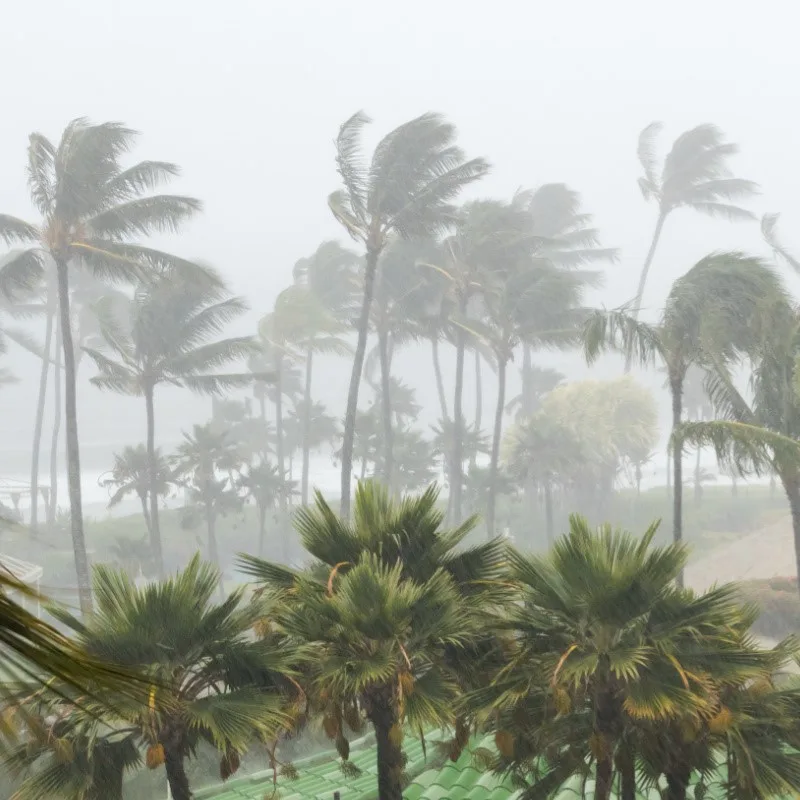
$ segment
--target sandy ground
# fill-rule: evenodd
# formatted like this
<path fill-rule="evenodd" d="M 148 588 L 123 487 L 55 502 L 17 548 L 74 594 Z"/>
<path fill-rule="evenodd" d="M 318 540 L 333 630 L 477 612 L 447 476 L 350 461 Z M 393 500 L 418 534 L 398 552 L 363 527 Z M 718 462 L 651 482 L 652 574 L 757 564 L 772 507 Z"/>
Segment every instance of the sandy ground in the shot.
<path fill-rule="evenodd" d="M 691 560 L 686 571 L 686 584 L 700 591 L 716 583 L 783 576 L 792 576 L 796 574 L 794 549 L 790 518 L 787 513 L 786 518 L 770 526 L 723 545 L 695 560 Z"/>

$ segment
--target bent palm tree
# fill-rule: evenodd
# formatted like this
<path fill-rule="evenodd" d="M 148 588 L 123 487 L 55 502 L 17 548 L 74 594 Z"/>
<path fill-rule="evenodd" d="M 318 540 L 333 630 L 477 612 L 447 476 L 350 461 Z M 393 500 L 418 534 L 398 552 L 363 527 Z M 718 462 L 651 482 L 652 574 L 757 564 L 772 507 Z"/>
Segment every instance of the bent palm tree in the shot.
<path fill-rule="evenodd" d="M 220 374 L 216 370 L 234 361 L 245 358 L 254 352 L 255 345 L 249 336 L 214 340 L 225 325 L 243 313 L 245 306 L 242 299 L 227 297 L 218 280 L 204 269 L 195 279 L 162 279 L 142 286 L 131 304 L 129 325 L 120 324 L 114 315 L 101 310 L 101 332 L 113 358 L 95 349 L 84 348 L 100 372 L 91 381 L 100 388 L 144 397 L 147 417 L 147 448 L 150 477 L 150 515 L 151 537 L 159 576 L 163 576 L 163 561 L 158 509 L 160 475 L 155 445 L 155 423 L 154 394 L 157 385 L 167 383 L 202 393 L 217 394 L 229 388 L 249 385 L 253 379 L 252 373 Z"/>
<path fill-rule="evenodd" d="M 609 346 L 625 354 L 626 358 L 647 365 L 659 359 L 666 369 L 671 396 L 673 431 L 679 431 L 683 414 L 683 393 L 687 372 L 692 365 L 706 367 L 717 359 L 731 359 L 743 353 L 752 353 L 759 344 L 760 335 L 775 301 L 783 297 L 783 287 L 776 273 L 758 259 L 735 253 L 722 253 L 705 257 L 673 284 L 660 324 L 654 325 L 638 321 L 635 314 L 624 311 L 598 311 L 590 315 L 584 330 L 584 347 L 587 360 L 590 364 Z M 682 540 L 682 437 L 678 434 L 673 441 L 673 537 L 676 542 Z"/>
<path fill-rule="evenodd" d="M 389 237 L 394 234 L 404 237 L 432 235 L 440 232 L 453 223 L 455 211 L 451 203 L 466 185 L 482 177 L 489 168 L 483 159 L 465 160 L 463 152 L 454 143 L 456 130 L 438 114 L 425 114 L 407 122 L 387 134 L 376 146 L 369 168 L 363 161 L 360 139 L 361 130 L 370 120 L 360 111 L 342 124 L 336 141 L 338 170 L 344 187 L 330 195 L 329 205 L 335 217 L 355 240 L 364 244 L 366 255 L 362 300 L 358 323 L 358 337 L 348 393 L 341 458 L 341 500 L 343 513 L 349 516 L 355 421 L 378 261 Z"/>
<path fill-rule="evenodd" d="M 55 262 L 61 338 L 64 356 L 66 428 L 71 527 L 81 608 L 85 613 L 91 610 L 91 591 L 83 521 L 76 396 L 75 351 L 70 312 L 69 265 L 88 270 L 100 278 L 118 280 L 136 280 L 148 271 L 168 272 L 185 268 L 187 262 L 161 251 L 130 242 L 133 237 L 176 230 L 200 209 L 199 201 L 183 196 L 146 194 L 180 172 L 174 164 L 147 160 L 123 169 L 119 159 L 132 147 L 136 132 L 118 123 L 91 124 L 81 117 L 68 124 L 57 146 L 39 133 L 31 134 L 28 152 L 28 175 L 32 201 L 42 217 L 38 226 L 7 215 L 0 215 L 0 240 L 30 244 L 28 248 L 20 251 L 4 268 L 7 293 L 39 281 L 47 255 Z"/>
<path fill-rule="evenodd" d="M 724 141 L 724 133 L 713 124 L 703 124 L 681 134 L 675 141 L 659 170 L 655 148 L 655 141 L 662 128 L 661 122 L 653 122 L 642 131 L 639 138 L 637 154 L 644 173 L 639 179 L 639 185 L 645 200 L 654 199 L 658 206 L 658 215 L 650 247 L 641 271 L 632 309 L 633 317 L 638 317 L 646 283 L 664 225 L 669 215 L 678 208 L 688 208 L 708 215 L 726 218 L 734 221 L 756 219 L 753 213 L 736 205 L 734 201 L 750 197 L 758 192 L 758 185 L 751 181 L 733 177 L 728 164 L 729 158 L 738 152 L 738 146 Z"/>

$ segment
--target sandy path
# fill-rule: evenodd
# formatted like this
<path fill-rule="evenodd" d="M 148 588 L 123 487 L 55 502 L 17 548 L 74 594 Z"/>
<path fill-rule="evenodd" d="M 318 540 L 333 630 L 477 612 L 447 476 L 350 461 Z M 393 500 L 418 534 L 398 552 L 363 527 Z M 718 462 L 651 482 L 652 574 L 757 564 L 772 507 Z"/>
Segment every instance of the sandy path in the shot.
<path fill-rule="evenodd" d="M 737 540 L 720 546 L 696 560 L 691 560 L 686 571 L 686 581 L 689 586 L 701 590 L 715 583 L 796 575 L 794 548 L 790 517 L 783 519 L 768 527 L 744 536 Z"/>

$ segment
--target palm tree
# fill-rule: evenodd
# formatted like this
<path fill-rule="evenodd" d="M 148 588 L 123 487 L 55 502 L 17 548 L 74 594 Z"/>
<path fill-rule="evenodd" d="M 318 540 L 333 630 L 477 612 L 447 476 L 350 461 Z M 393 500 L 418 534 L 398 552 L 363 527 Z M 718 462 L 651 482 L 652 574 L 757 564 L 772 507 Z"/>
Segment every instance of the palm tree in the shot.
<path fill-rule="evenodd" d="M 724 133 L 715 125 L 703 124 L 685 132 L 677 138 L 659 170 L 655 150 L 657 137 L 663 127 L 661 122 L 653 122 L 641 131 L 637 153 L 644 174 L 639 179 L 639 185 L 645 199 L 655 201 L 658 206 L 658 214 L 652 240 L 641 271 L 636 294 L 632 306 L 632 315 L 638 317 L 648 276 L 665 223 L 670 213 L 679 208 L 688 208 L 707 215 L 729 219 L 733 221 L 756 219 L 753 213 L 736 205 L 735 201 L 749 198 L 758 192 L 758 186 L 754 182 L 734 177 L 728 165 L 729 158 L 738 152 L 738 146 L 724 141 Z"/>
<path fill-rule="evenodd" d="M 357 486 L 353 521 L 337 516 L 318 492 L 315 507 L 298 510 L 295 523 L 306 549 L 316 560 L 310 570 L 302 573 L 248 556 L 242 558 L 242 568 L 274 590 L 288 590 L 298 601 L 285 606 L 277 621 L 293 641 L 310 645 L 314 655 L 310 680 L 315 695 L 313 699 L 325 716 L 325 730 L 336 740 L 339 751 L 345 759 L 349 748 L 342 723 L 363 712 L 374 726 L 378 745 L 378 788 L 380 800 L 401 798 L 403 723 L 415 728 L 455 721 L 454 704 L 465 676 L 456 670 L 459 659 L 478 639 L 480 613 L 496 599 L 503 567 L 503 545 L 497 540 L 467 549 L 458 548 L 475 523 L 474 519 L 451 531 L 440 530 L 444 515 L 436 508 L 438 493 L 432 486 L 420 496 L 394 502 L 388 488 L 371 481 Z"/>
<path fill-rule="evenodd" d="M 330 195 L 329 205 L 335 217 L 355 240 L 364 244 L 366 258 L 361 309 L 358 321 L 358 337 L 348 394 L 342 450 L 341 500 L 343 513 L 349 515 L 355 422 L 361 376 L 366 353 L 367 337 L 379 258 L 391 235 L 405 237 L 436 235 L 454 222 L 455 210 L 451 203 L 465 186 L 486 174 L 489 166 L 481 159 L 465 160 L 461 149 L 454 144 L 456 130 L 438 114 L 428 113 L 404 123 L 386 135 L 376 146 L 369 168 L 364 163 L 360 139 L 361 131 L 370 118 L 360 111 L 341 125 L 336 142 L 338 170 L 344 187 Z"/>
<path fill-rule="evenodd" d="M 719 253 L 703 258 L 673 284 L 660 324 L 643 323 L 625 311 L 597 311 L 589 317 L 584 332 L 584 347 L 589 364 L 606 348 L 613 347 L 644 366 L 660 359 L 667 372 L 672 402 L 672 428 L 677 434 L 673 440 L 673 537 L 676 542 L 682 539 L 682 496 L 683 492 L 682 459 L 683 444 L 680 429 L 683 413 L 683 392 L 687 373 L 691 365 L 703 366 L 717 359 L 725 360 L 755 350 L 760 331 L 764 329 L 765 316 L 784 292 L 778 276 L 759 259 L 736 253 Z"/>
<path fill-rule="evenodd" d="M 159 577 L 163 575 L 162 547 L 158 511 L 158 491 L 159 475 L 155 444 L 155 422 L 154 395 L 157 385 L 167 383 L 202 393 L 218 394 L 229 388 L 249 385 L 254 377 L 250 373 L 220 374 L 215 370 L 253 353 L 256 346 L 250 337 L 215 339 L 225 325 L 243 313 L 245 305 L 242 299 L 227 297 L 217 277 L 205 269 L 190 280 L 190 275 L 178 280 L 164 278 L 142 286 L 131 303 L 129 324 L 120 324 L 113 314 L 101 312 L 101 331 L 111 357 L 91 348 L 84 348 L 100 372 L 91 381 L 100 388 L 144 397 L 147 417 L 147 450 L 150 469 L 150 525 Z"/>
<path fill-rule="evenodd" d="M 720 696 L 731 686 L 744 686 L 771 676 L 777 663 L 774 654 L 760 649 L 746 631 L 754 617 L 738 603 L 736 586 L 722 586 L 698 596 L 674 584 L 689 555 L 684 543 L 652 547 L 658 524 L 651 525 L 640 538 L 605 525 L 593 532 L 583 518 L 572 516 L 568 534 L 545 556 L 509 553 L 511 575 L 521 592 L 511 611 L 510 625 L 514 639 L 507 658 L 489 685 L 471 694 L 472 705 L 493 719 L 500 756 L 495 767 L 516 772 L 526 780 L 528 796 L 547 797 L 575 772 L 588 778 L 587 765 L 595 767 L 595 799 L 610 799 L 616 775 L 620 778 L 622 800 L 634 800 L 637 795 L 637 758 L 652 742 L 653 730 L 710 725 L 725 711 Z M 694 764 L 678 761 L 663 765 L 670 800 L 682 799 Z"/>
<path fill-rule="evenodd" d="M 173 458 L 175 480 L 184 480 L 193 493 L 193 499 L 201 508 L 207 528 L 209 561 L 216 567 L 220 566 L 219 552 L 216 534 L 216 522 L 219 514 L 239 505 L 233 486 L 228 485 L 228 478 L 218 479 L 218 474 L 228 472 L 238 464 L 238 453 L 228 431 L 220 429 L 211 422 L 204 425 L 194 425 L 191 434 L 183 433 L 183 442 L 179 445 Z"/>
<path fill-rule="evenodd" d="M 283 484 L 285 479 L 274 465 L 263 461 L 259 464 L 249 466 L 246 472 L 240 475 L 237 487 L 244 490 L 247 496 L 252 498 L 256 505 L 259 527 L 258 556 L 263 558 L 265 546 L 266 524 L 266 516 L 268 511 L 286 490 Z"/>
<path fill-rule="evenodd" d="M 158 250 L 130 242 L 134 236 L 174 231 L 201 208 L 196 199 L 174 195 L 146 195 L 180 171 L 174 164 L 146 160 L 123 170 L 119 159 L 132 147 L 136 132 L 118 123 L 91 124 L 81 117 L 68 124 L 57 147 L 40 133 L 31 134 L 28 152 L 28 175 L 32 201 L 42 217 L 38 226 L 7 215 L 0 215 L 0 236 L 6 243 L 21 242 L 30 245 L 4 266 L 5 292 L 38 283 L 48 256 L 55 262 L 65 378 L 65 407 L 71 527 L 81 608 L 85 614 L 91 610 L 90 578 L 83 523 L 76 399 L 75 350 L 71 323 L 69 266 L 74 265 L 106 279 L 136 280 L 149 270 L 168 271 L 185 268 L 185 261 Z"/>
<path fill-rule="evenodd" d="M 98 610 L 82 623 L 64 612 L 58 617 L 71 627 L 82 650 L 94 657 L 112 659 L 118 664 L 145 671 L 152 684 L 149 704 L 123 706 L 122 715 L 136 724 L 147 746 L 146 762 L 151 769 L 163 764 L 173 800 L 191 800 L 192 795 L 185 767 L 185 759 L 193 754 L 199 741 L 207 741 L 221 753 L 221 772 L 226 777 L 237 769 L 240 756 L 256 738 L 274 736 L 290 719 L 284 708 L 289 698 L 283 688 L 293 673 L 294 652 L 288 647 L 275 649 L 250 636 L 252 628 L 265 612 L 264 603 L 242 603 L 244 588 L 235 591 L 215 605 L 211 599 L 220 580 L 218 571 L 194 557 L 183 571 L 164 581 L 137 588 L 126 574 L 103 566 L 95 567 L 94 583 Z"/>
<path fill-rule="evenodd" d="M 143 515 L 150 539 L 151 552 L 154 557 L 160 550 L 160 543 L 156 544 L 148 506 L 148 496 L 152 488 L 150 477 L 150 459 L 146 445 L 139 444 L 135 446 L 126 446 L 122 452 L 114 455 L 114 464 L 107 477 L 101 477 L 99 485 L 110 490 L 114 490 L 109 499 L 108 508 L 116 506 L 130 494 L 135 494 L 140 500 Z M 157 478 L 157 489 L 159 496 L 165 496 L 169 494 L 171 482 L 171 471 L 165 457 L 161 454 L 160 449 L 156 448 L 155 455 Z"/>

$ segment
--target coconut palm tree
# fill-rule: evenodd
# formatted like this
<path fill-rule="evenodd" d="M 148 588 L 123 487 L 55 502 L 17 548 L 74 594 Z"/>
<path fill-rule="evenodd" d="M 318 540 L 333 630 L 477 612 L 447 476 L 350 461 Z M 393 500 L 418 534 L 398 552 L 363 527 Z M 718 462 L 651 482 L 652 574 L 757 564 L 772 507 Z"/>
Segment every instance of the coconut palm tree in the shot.
<path fill-rule="evenodd" d="M 89 571 L 83 525 L 76 398 L 75 353 L 70 311 L 70 264 L 105 279 L 136 280 L 149 271 L 168 272 L 186 267 L 187 262 L 161 251 L 131 242 L 135 237 L 175 230 L 201 208 L 197 199 L 174 195 L 150 195 L 151 191 L 180 171 L 174 164 L 148 160 L 123 169 L 120 158 L 133 146 L 136 132 L 118 123 L 91 124 L 81 117 L 68 124 L 57 146 L 40 133 L 31 134 L 28 152 L 28 174 L 31 198 L 42 219 L 35 225 L 8 215 L 0 215 L 0 240 L 30 245 L 4 266 L 5 293 L 39 283 L 48 256 L 55 263 L 61 336 L 64 356 L 65 408 L 71 527 L 81 607 L 86 614 L 91 610 Z"/>
<path fill-rule="evenodd" d="M 116 506 L 130 494 L 135 494 L 139 499 L 150 540 L 151 553 L 154 555 L 160 551 L 160 543 L 156 544 L 148 506 L 148 497 L 152 487 L 150 479 L 150 459 L 146 445 L 139 444 L 135 446 L 126 446 L 122 452 L 114 455 L 114 464 L 110 472 L 99 479 L 99 485 L 114 492 L 109 498 L 108 509 Z M 170 493 L 171 473 L 167 460 L 161 453 L 160 448 L 155 448 L 157 478 L 156 488 L 160 496 L 166 496 Z"/>
<path fill-rule="evenodd" d="M 286 488 L 282 485 L 285 480 L 274 465 L 263 461 L 257 465 L 251 465 L 241 474 L 237 483 L 237 487 L 243 490 L 247 496 L 255 501 L 258 518 L 258 556 L 263 558 L 265 546 L 266 526 L 266 516 L 269 509 L 274 506 L 281 494 L 286 492 Z"/>
<path fill-rule="evenodd" d="M 481 159 L 465 160 L 463 152 L 454 143 L 457 131 L 438 114 L 428 113 L 406 122 L 387 134 L 376 146 L 369 167 L 365 164 L 360 140 L 362 129 L 370 120 L 364 113 L 358 112 L 342 124 L 336 141 L 338 170 L 344 187 L 330 195 L 329 205 L 335 217 L 355 240 L 363 244 L 366 258 L 361 309 L 358 321 L 358 337 L 347 400 L 341 462 L 342 467 L 341 498 L 343 512 L 349 516 L 353 449 L 359 389 L 366 351 L 367 337 L 379 258 L 391 235 L 408 237 L 435 235 L 448 228 L 454 222 L 455 210 L 451 203 L 465 186 L 486 174 L 489 166 Z"/>
<path fill-rule="evenodd" d="M 97 349 L 84 348 L 100 372 L 91 381 L 100 388 L 144 397 L 147 417 L 147 449 L 150 466 L 150 524 L 159 576 L 164 575 L 158 508 L 158 491 L 159 475 L 155 444 L 155 390 L 158 385 L 167 383 L 202 393 L 218 394 L 229 388 L 249 385 L 254 378 L 249 372 L 220 374 L 216 370 L 253 353 L 257 347 L 251 337 L 216 338 L 225 325 L 243 313 L 246 304 L 240 299 L 227 296 L 217 277 L 204 268 L 194 279 L 184 278 L 178 279 L 164 278 L 141 286 L 129 308 L 129 320 L 121 323 L 114 314 L 101 310 L 101 333 L 111 355 L 106 355 Z"/>
<path fill-rule="evenodd" d="M 613 347 L 644 366 L 658 359 L 667 371 L 672 404 L 673 450 L 673 537 L 676 542 L 682 539 L 682 501 L 683 489 L 682 460 L 683 444 L 680 430 L 683 414 L 683 393 L 687 373 L 691 365 L 702 366 L 755 350 L 766 322 L 765 316 L 783 294 L 783 287 L 776 273 L 758 259 L 738 253 L 718 253 L 703 258 L 673 284 L 660 324 L 639 323 L 634 314 L 624 311 L 598 311 L 589 316 L 584 332 L 584 349 L 589 364 L 608 347 Z"/>
<path fill-rule="evenodd" d="M 640 274 L 636 295 L 632 304 L 632 315 L 638 317 L 648 276 L 665 223 L 669 215 L 678 208 L 688 208 L 697 212 L 734 221 L 756 219 L 753 213 L 734 203 L 739 200 L 751 197 L 758 192 L 758 185 L 751 181 L 733 177 L 728 161 L 738 150 L 738 145 L 724 141 L 724 133 L 715 125 L 703 124 L 685 132 L 677 138 L 659 170 L 656 148 L 656 139 L 663 126 L 661 122 L 653 122 L 641 131 L 637 153 L 643 172 L 638 184 L 646 201 L 654 200 L 659 208 L 651 243 Z"/>
<path fill-rule="evenodd" d="M 95 569 L 94 582 L 98 610 L 82 622 L 63 612 L 58 617 L 71 627 L 82 650 L 96 658 L 113 659 L 116 663 L 144 671 L 151 682 L 150 702 L 137 707 L 122 705 L 121 715 L 136 725 L 147 747 L 146 762 L 151 770 L 164 765 L 172 797 L 176 800 L 191 800 L 192 795 L 184 763 L 202 740 L 211 743 L 221 755 L 221 772 L 225 778 L 237 770 L 240 756 L 257 737 L 273 737 L 289 720 L 286 708 L 295 655 L 288 646 L 277 649 L 251 637 L 252 626 L 265 614 L 265 605 L 258 602 L 242 604 L 244 589 L 238 589 L 214 604 L 211 599 L 221 578 L 218 572 L 195 556 L 185 569 L 165 581 L 137 588 L 126 574 L 101 565 Z"/>

